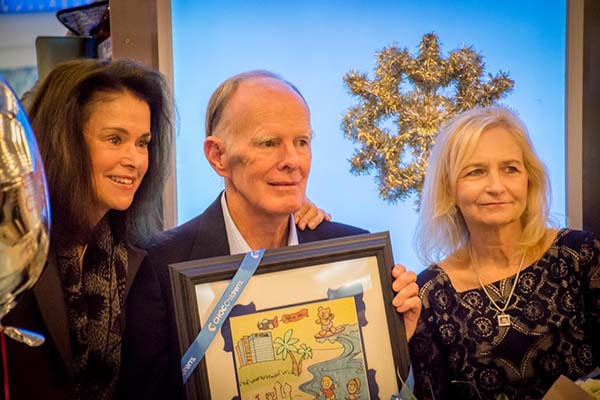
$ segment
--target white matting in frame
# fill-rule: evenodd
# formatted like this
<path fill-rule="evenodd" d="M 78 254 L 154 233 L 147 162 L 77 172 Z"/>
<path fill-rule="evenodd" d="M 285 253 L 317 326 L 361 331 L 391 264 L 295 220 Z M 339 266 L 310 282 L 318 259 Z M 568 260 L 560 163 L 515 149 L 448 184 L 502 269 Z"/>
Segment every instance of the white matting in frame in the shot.
<path fill-rule="evenodd" d="M 393 394 L 398 392 L 395 370 L 384 308 L 392 306 L 383 303 L 382 293 L 376 256 L 342 261 L 327 264 L 275 272 L 254 276 L 236 303 L 244 305 L 254 303 L 257 311 L 327 299 L 328 290 L 360 284 L 363 290 L 363 300 L 366 306 L 365 317 L 368 322 L 361 330 L 368 369 L 374 369 L 377 373 L 379 389 L 381 398 L 388 398 Z M 212 399 L 231 399 L 238 395 L 233 353 L 223 352 L 224 344 L 223 336 L 218 334 L 207 350 L 206 357 Z M 196 285 L 199 315 L 200 321 L 205 321 L 230 281 L 221 281 Z M 311 399 L 315 396 L 306 395 L 295 399 Z M 308 316 L 313 320 L 318 316 Z"/>

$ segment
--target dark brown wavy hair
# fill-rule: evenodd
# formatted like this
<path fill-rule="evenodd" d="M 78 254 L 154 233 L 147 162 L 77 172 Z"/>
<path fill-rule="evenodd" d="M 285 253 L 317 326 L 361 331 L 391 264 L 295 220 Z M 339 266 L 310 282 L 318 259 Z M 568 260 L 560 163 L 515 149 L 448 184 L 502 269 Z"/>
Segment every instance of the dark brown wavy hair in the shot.
<path fill-rule="evenodd" d="M 173 140 L 174 118 L 172 95 L 164 78 L 160 73 L 133 61 L 123 60 L 111 62 L 92 60 L 77 60 L 64 63 L 56 67 L 25 101 L 31 125 L 35 133 L 45 169 L 50 196 L 52 219 L 51 241 L 60 245 L 70 245 L 85 242 L 94 228 L 91 218 L 95 198 L 90 154 L 83 133 L 83 127 L 98 102 L 106 101 L 110 96 L 128 91 L 149 105 L 151 116 L 151 129 L 152 139 L 149 144 L 149 162 L 148 169 L 129 209 L 122 211 L 110 211 L 113 222 L 118 221 L 130 243 L 142 246 L 158 230 L 162 228 L 162 193 L 169 173 L 171 148 Z"/>

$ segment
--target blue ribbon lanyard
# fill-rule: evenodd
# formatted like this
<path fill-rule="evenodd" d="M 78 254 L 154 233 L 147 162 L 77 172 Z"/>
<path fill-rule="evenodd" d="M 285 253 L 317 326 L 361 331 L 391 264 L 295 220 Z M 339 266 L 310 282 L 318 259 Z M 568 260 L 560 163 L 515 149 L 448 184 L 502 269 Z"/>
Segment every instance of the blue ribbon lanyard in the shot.
<path fill-rule="evenodd" d="M 266 250 L 262 249 L 261 250 L 253 251 L 246 253 L 238 270 L 229 284 L 198 335 L 186 351 L 181 360 L 181 365 L 184 384 L 186 382 L 201 360 L 210 344 L 220 329 L 250 279 L 254 274 Z"/>

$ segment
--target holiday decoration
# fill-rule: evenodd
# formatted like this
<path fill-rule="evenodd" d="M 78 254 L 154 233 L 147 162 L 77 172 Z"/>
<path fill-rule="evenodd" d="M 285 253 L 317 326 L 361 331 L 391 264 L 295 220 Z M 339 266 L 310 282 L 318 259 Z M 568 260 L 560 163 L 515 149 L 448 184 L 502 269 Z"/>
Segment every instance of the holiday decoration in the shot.
<path fill-rule="evenodd" d="M 341 124 L 345 135 L 359 146 L 351 160 L 351 172 L 355 174 L 367 174 L 375 170 L 380 197 L 392 203 L 416 195 L 418 205 L 430 151 L 434 143 L 439 126 L 457 113 L 479 106 L 487 106 L 495 103 L 513 88 L 514 83 L 506 73 L 500 72 L 495 76 L 488 75 L 487 83 L 483 81 L 484 65 L 481 55 L 469 47 L 463 47 L 449 53 L 447 58 L 442 57 L 437 35 L 432 33 L 423 36 L 417 56 L 411 57 L 407 48 L 401 50 L 395 45 L 385 48 L 376 54 L 377 66 L 374 79 L 369 80 L 366 74 L 352 71 L 344 76 L 345 83 L 351 94 L 359 98 L 358 104 L 348 109 Z"/>

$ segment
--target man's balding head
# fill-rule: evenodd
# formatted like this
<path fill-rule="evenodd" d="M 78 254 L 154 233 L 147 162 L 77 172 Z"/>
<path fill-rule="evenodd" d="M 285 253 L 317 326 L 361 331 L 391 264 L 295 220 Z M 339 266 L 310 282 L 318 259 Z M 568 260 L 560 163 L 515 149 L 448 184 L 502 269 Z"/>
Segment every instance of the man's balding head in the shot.
<path fill-rule="evenodd" d="M 302 100 L 308 109 L 308 105 L 299 90 L 291 83 L 282 78 L 281 76 L 272 72 L 264 70 L 255 70 L 238 74 L 224 81 L 212 94 L 207 107 L 205 121 L 205 133 L 207 137 L 223 131 L 222 120 L 226 120 L 229 115 L 229 110 L 227 108 L 231 99 L 235 94 L 240 86 L 244 84 L 259 83 L 268 83 L 269 80 L 273 81 L 277 81 L 284 84 L 295 92 Z"/>

